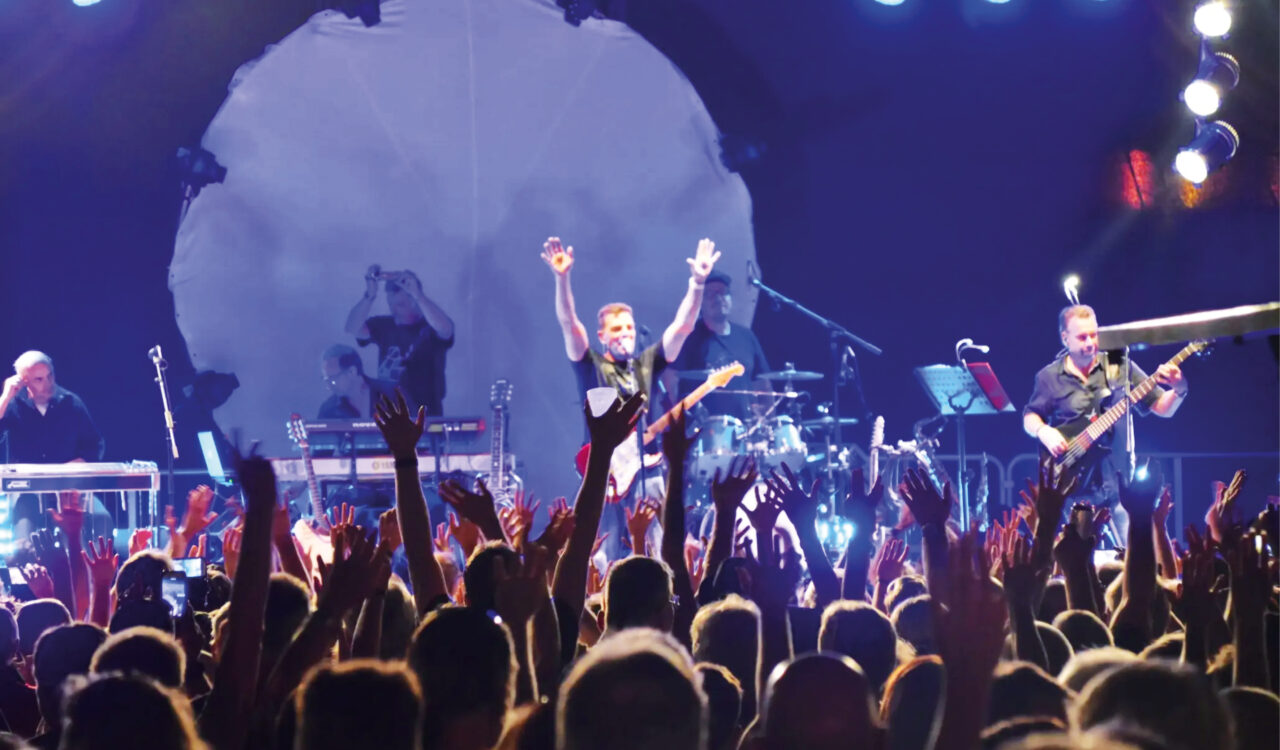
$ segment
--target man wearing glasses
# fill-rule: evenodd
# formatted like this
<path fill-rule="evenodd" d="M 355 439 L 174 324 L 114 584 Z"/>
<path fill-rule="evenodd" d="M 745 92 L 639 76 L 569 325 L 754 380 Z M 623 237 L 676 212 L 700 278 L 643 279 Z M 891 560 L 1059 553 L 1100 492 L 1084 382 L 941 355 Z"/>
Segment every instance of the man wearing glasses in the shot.
<path fill-rule="evenodd" d="M 395 400 L 396 383 L 370 378 L 364 374 L 362 361 L 357 351 L 349 346 L 339 344 L 327 348 L 322 357 L 322 380 L 326 383 L 331 395 L 320 407 L 317 417 L 321 419 L 349 419 L 372 418 L 374 405 L 382 395 Z"/>

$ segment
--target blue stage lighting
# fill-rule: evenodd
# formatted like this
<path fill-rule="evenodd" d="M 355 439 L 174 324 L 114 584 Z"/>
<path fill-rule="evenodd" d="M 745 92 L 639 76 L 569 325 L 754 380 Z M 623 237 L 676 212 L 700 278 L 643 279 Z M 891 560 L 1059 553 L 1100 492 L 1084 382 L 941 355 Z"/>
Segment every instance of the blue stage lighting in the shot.
<path fill-rule="evenodd" d="M 882 5 L 895 6 L 903 4 L 904 0 L 876 0 L 876 2 Z"/>
<path fill-rule="evenodd" d="M 1175 159 L 1175 170 L 1184 178 L 1193 183 L 1202 183 L 1210 173 L 1220 167 L 1234 155 L 1239 145 L 1239 137 L 1235 129 L 1225 121 L 1217 121 L 1197 127 L 1197 133 L 1191 142 L 1178 153 Z"/>
<path fill-rule="evenodd" d="M 1206 117 L 1213 115 L 1219 109 L 1223 95 L 1238 84 L 1240 76 L 1240 67 L 1235 58 L 1226 52 L 1212 52 L 1206 49 L 1202 55 L 1196 79 L 1187 86 L 1183 93 L 1183 99 L 1188 108 L 1197 116 Z"/>
<path fill-rule="evenodd" d="M 85 7 L 97 4 L 101 0 L 72 0 L 73 4 L 79 7 Z"/>

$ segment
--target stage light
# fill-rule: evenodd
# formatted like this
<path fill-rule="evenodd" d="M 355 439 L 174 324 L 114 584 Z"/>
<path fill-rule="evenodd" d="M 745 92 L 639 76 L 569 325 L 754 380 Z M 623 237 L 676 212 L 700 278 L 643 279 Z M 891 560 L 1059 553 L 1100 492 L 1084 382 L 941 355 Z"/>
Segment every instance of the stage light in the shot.
<path fill-rule="evenodd" d="M 1240 75 L 1239 64 L 1233 56 L 1224 52 L 1215 52 L 1211 53 L 1207 51 L 1202 57 L 1196 79 L 1187 86 L 1183 93 L 1183 99 L 1187 107 L 1197 116 L 1206 117 L 1213 115 L 1220 107 L 1223 94 L 1232 89 L 1238 84 Z"/>
<path fill-rule="evenodd" d="M 101 0 L 72 0 L 73 4 L 79 7 L 84 7 L 91 6 L 97 4 Z"/>
<path fill-rule="evenodd" d="M 1141 465 L 1136 468 L 1135 475 L 1135 479 L 1140 482 L 1148 480 L 1149 474 L 1149 467 L 1148 462 L 1144 461 Z"/>
<path fill-rule="evenodd" d="M 875 0 L 878 4 L 890 6 L 895 6 L 903 4 L 904 0 Z"/>
<path fill-rule="evenodd" d="M 1007 4 L 1011 0 L 985 0 L 991 4 Z"/>
<path fill-rule="evenodd" d="M 1239 136 L 1233 127 L 1222 121 L 1216 121 L 1198 128 L 1195 138 L 1177 154 L 1174 165 L 1176 170 L 1184 179 L 1197 184 L 1201 183 L 1207 178 L 1208 174 L 1221 166 L 1234 155 L 1239 145 Z"/>
<path fill-rule="evenodd" d="M 1193 22 L 1197 32 L 1206 37 L 1220 37 L 1226 35 L 1232 26 L 1232 15 L 1226 3 L 1221 0 L 1210 0 L 1197 7 L 1193 17 Z"/>
<path fill-rule="evenodd" d="M 1076 274 L 1072 274 L 1064 279 L 1063 284 L 1064 294 L 1072 305 L 1079 305 L 1079 294 L 1080 278 Z"/>

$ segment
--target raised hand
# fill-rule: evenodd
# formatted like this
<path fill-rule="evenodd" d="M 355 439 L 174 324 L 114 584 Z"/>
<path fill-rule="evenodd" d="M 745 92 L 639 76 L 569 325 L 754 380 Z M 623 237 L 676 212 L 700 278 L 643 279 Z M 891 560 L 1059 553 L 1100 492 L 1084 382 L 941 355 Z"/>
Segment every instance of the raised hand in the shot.
<path fill-rule="evenodd" d="M 33 596 L 38 599 L 55 597 L 55 589 L 53 580 L 47 568 L 39 564 L 28 564 L 23 567 L 23 572 Z"/>
<path fill-rule="evenodd" d="M 83 527 L 85 511 L 85 499 L 79 491 L 72 490 L 65 492 L 58 493 L 58 508 L 47 510 L 50 520 L 61 530 L 68 540 L 79 540 Z"/>
<path fill-rule="evenodd" d="M 1239 534 L 1241 530 L 1238 510 L 1235 502 L 1247 476 L 1243 469 L 1236 472 L 1229 485 L 1218 481 L 1213 482 L 1214 499 L 1205 516 L 1205 521 L 1214 540 L 1219 541 L 1227 540 L 1230 536 Z"/>
<path fill-rule="evenodd" d="M 776 493 L 787 516 L 799 534 L 815 533 L 818 508 L 818 497 L 816 492 L 819 482 L 815 479 L 806 493 L 798 478 L 793 473 L 789 466 L 784 463 L 780 474 L 777 470 L 771 471 L 766 483 L 772 493 Z"/>
<path fill-rule="evenodd" d="M 541 256 L 544 261 L 556 275 L 561 276 L 568 274 L 574 262 L 574 252 L 572 246 L 564 247 L 559 237 L 549 237 L 544 244 Z"/>
<path fill-rule="evenodd" d="M 662 443 L 662 452 L 668 466 L 683 466 L 690 446 L 690 441 L 687 434 L 687 425 L 686 412 L 682 405 L 678 405 L 672 410 L 667 429 L 663 434 Z"/>
<path fill-rule="evenodd" d="M 256 510 L 265 515 L 268 504 L 272 509 L 277 505 L 278 492 L 275 474 L 270 461 L 252 454 L 237 461 L 237 471 L 246 505 L 246 515 L 253 516 Z"/>
<path fill-rule="evenodd" d="M 1213 600 L 1212 587 L 1215 579 L 1214 566 L 1215 556 L 1212 539 L 1201 537 L 1193 525 L 1187 525 L 1185 532 L 1188 547 L 1181 557 L 1182 578 L 1178 588 L 1178 603 L 1179 615 L 1185 619 L 1193 618 L 1202 623 L 1216 610 Z"/>
<path fill-rule="evenodd" d="M 1152 491 L 1153 481 L 1135 482 L 1126 486 L 1121 476 L 1117 474 L 1119 502 L 1132 519 L 1151 519 L 1155 511 L 1155 502 L 1156 493 Z M 1165 488 L 1157 484 L 1157 492 L 1162 493 Z"/>
<path fill-rule="evenodd" d="M 1011 606 L 1033 607 L 1038 599 L 1050 572 L 1047 567 L 1043 567 L 1032 557 L 1032 545 L 1021 534 L 1010 537 L 1003 552 L 1002 568 L 1004 592 Z"/>
<path fill-rule="evenodd" d="M 54 537 L 49 531 L 38 531 L 31 534 L 30 539 L 33 550 L 40 565 L 47 569 L 50 576 L 57 580 L 60 575 L 65 575 L 69 583 L 70 571 L 68 557 L 63 550 L 55 544 Z"/>
<path fill-rule="evenodd" d="M 555 500 L 547 510 L 549 521 L 542 534 L 534 543 L 556 555 L 564 548 L 576 525 L 576 516 L 573 510 L 569 508 L 567 498 L 561 497 Z"/>
<path fill-rule="evenodd" d="M 347 537 L 344 543 L 346 555 L 342 558 L 336 549 L 333 566 L 322 566 L 323 587 L 318 594 L 317 609 L 322 609 L 342 615 L 358 606 L 368 597 L 381 575 L 381 568 L 389 565 L 390 551 L 368 540 L 360 527 L 353 527 L 354 532 Z"/>
<path fill-rule="evenodd" d="M 718 468 L 714 475 L 710 492 L 715 510 L 719 517 L 733 518 L 747 492 L 756 482 L 758 473 L 754 458 L 737 456 L 732 459 L 726 474 L 722 477 Z"/>
<path fill-rule="evenodd" d="M 433 544 L 437 552 L 446 555 L 451 554 L 449 527 L 448 522 L 441 522 L 436 525 L 436 532 L 433 538 Z"/>
<path fill-rule="evenodd" d="M 109 589 L 114 582 L 119 560 L 110 543 L 103 537 L 99 535 L 96 548 L 92 538 L 81 553 L 83 561 L 88 570 L 92 586 L 96 589 Z"/>
<path fill-rule="evenodd" d="M 200 485 L 188 493 L 188 502 L 180 531 L 181 536 L 184 541 L 192 540 L 217 519 L 218 514 L 209 511 L 214 495 L 213 489 L 205 485 Z"/>
<path fill-rule="evenodd" d="M 502 528 L 493 497 L 481 478 L 476 480 L 474 492 L 466 489 L 456 480 L 450 479 L 441 483 L 439 489 L 440 498 L 458 513 L 460 517 L 469 520 L 485 532 L 486 537 L 500 538 Z"/>
<path fill-rule="evenodd" d="M 233 580 L 237 569 L 242 546 L 243 532 L 243 524 L 238 524 L 226 529 L 223 534 L 222 543 L 226 574 Z"/>
<path fill-rule="evenodd" d="M 923 473 L 909 468 L 904 475 L 904 480 L 899 486 L 899 494 L 919 525 L 944 525 L 949 517 L 954 497 L 950 483 L 946 483 L 941 494 Z"/>
<path fill-rule="evenodd" d="M 744 513 L 755 530 L 757 539 L 766 540 L 771 538 L 778 518 L 783 509 L 782 502 L 780 496 L 769 488 L 762 492 L 760 486 L 755 489 L 755 507 L 749 511 L 744 508 Z M 763 554 L 764 545 L 760 547 Z"/>
<path fill-rule="evenodd" d="M 343 541 L 348 538 L 351 528 L 354 527 L 355 506 L 344 502 L 330 509 L 334 516 L 329 525 L 330 544 L 337 555 Z"/>
<path fill-rule="evenodd" d="M 887 538 L 877 552 L 871 566 L 872 576 L 877 584 L 883 583 L 888 584 L 902 575 L 910 548 L 904 541 L 894 538 Z"/>
<path fill-rule="evenodd" d="M 200 534 L 196 543 L 189 548 L 187 555 L 188 558 L 198 558 L 204 560 L 207 556 L 207 534 Z"/>
<path fill-rule="evenodd" d="M 871 531 L 875 526 L 875 514 L 877 506 L 882 502 L 884 493 L 883 479 L 879 476 L 869 492 L 865 491 L 866 479 L 861 468 L 852 470 L 852 487 L 850 493 L 839 505 L 838 509 L 841 516 L 848 520 L 854 525 L 858 537 L 869 540 Z"/>
<path fill-rule="evenodd" d="M 645 403 L 645 397 L 640 392 L 624 401 L 616 398 L 614 403 L 598 417 L 592 415 L 589 404 L 583 405 L 586 417 L 592 450 L 599 449 L 608 455 L 630 435 L 639 419 L 640 411 Z"/>
<path fill-rule="evenodd" d="M 1034 507 L 1037 520 L 1037 530 L 1040 523 L 1045 523 L 1055 530 L 1062 515 L 1066 500 L 1074 491 L 1077 485 L 1077 478 L 1046 460 L 1040 462 L 1037 483 L 1033 484 L 1030 479 L 1026 480 L 1027 490 L 1019 493 L 1023 500 Z"/>
<path fill-rule="evenodd" d="M 633 553 L 637 555 L 647 555 L 646 542 L 648 530 L 661 509 L 661 502 L 651 498 L 638 498 L 634 506 L 634 510 L 624 507 L 625 522 L 629 533 Z"/>
<path fill-rule="evenodd" d="M 1162 490 L 1153 513 L 1153 521 L 1156 526 L 1160 527 L 1164 527 L 1171 512 L 1174 506 L 1173 494 L 1171 485 L 1165 485 Z"/>
<path fill-rule="evenodd" d="M 392 553 L 399 548 L 403 541 L 396 508 L 392 508 L 380 514 L 378 519 L 379 529 L 379 542 L 387 546 Z"/>
<path fill-rule="evenodd" d="M 532 527 L 535 512 L 541 506 L 541 502 L 531 493 L 526 494 L 523 490 L 517 490 L 512 500 L 512 505 L 499 511 L 499 517 L 507 534 L 508 538 L 513 539 L 516 535 L 514 529 L 518 527 L 522 527 L 527 529 Z"/>
<path fill-rule="evenodd" d="M 711 272 L 716 262 L 721 256 L 720 252 L 715 251 L 715 243 L 708 238 L 704 238 L 699 241 L 696 249 L 694 258 L 687 258 L 686 260 L 690 267 L 691 278 L 700 283 L 704 283 Z"/>
<path fill-rule="evenodd" d="M 425 407 L 419 407 L 416 416 L 411 415 L 403 394 L 398 390 L 394 401 L 384 396 L 379 401 L 375 408 L 374 420 L 394 457 L 398 458 L 416 457 L 416 446 L 422 435 L 425 425 Z"/>
<path fill-rule="evenodd" d="M 705 542 L 701 544 L 691 540 L 686 540 L 684 547 L 684 552 L 686 567 L 689 572 L 692 590 L 697 591 L 700 586 L 705 574 L 705 556 L 704 551 L 706 547 Z"/>
<path fill-rule="evenodd" d="M 606 532 L 597 536 L 590 551 L 589 559 L 594 559 L 599 552 L 602 546 L 612 532 Z"/>
<path fill-rule="evenodd" d="M 496 611 L 509 626 L 528 622 L 550 598 L 546 582 L 546 553 L 530 553 L 524 555 L 522 560 L 517 559 L 508 564 L 501 558 L 497 559 L 494 570 L 494 602 Z"/>
<path fill-rule="evenodd" d="M 469 558 L 472 552 L 482 541 L 482 536 L 479 526 L 464 517 L 460 519 L 456 513 L 448 512 L 449 535 L 459 542 L 462 548 L 464 558 Z"/>
<path fill-rule="evenodd" d="M 128 551 L 130 556 L 147 548 L 150 544 L 152 537 L 152 530 L 145 528 L 138 528 L 133 531 L 130 537 Z"/>
<path fill-rule="evenodd" d="M 381 266 L 374 264 L 369 267 L 364 278 L 366 282 L 366 291 L 365 296 L 370 302 L 377 298 L 379 287 L 378 283 L 381 270 Z"/>

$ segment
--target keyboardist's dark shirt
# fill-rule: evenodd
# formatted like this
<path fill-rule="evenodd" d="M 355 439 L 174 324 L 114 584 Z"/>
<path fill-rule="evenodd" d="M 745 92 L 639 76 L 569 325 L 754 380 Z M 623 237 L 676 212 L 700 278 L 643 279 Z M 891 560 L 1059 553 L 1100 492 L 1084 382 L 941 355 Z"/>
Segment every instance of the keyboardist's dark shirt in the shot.
<path fill-rule="evenodd" d="M 91 462 L 103 460 L 104 442 L 82 400 L 75 393 L 56 385 L 54 395 L 45 414 L 39 412 L 24 389 L 13 399 L 0 422 L 0 430 L 8 433 L 8 462 L 13 463 L 64 463 L 78 458 Z"/>

